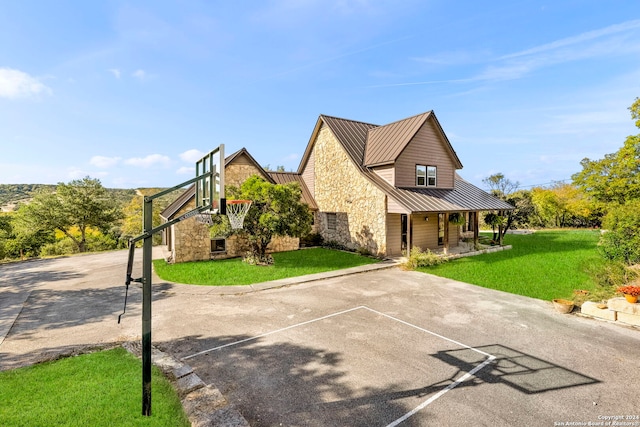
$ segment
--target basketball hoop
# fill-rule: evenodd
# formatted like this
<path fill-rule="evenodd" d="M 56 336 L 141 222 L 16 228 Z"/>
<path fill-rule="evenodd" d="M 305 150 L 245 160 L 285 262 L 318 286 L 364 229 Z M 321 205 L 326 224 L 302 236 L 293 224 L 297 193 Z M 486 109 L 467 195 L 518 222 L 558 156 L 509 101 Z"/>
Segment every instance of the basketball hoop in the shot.
<path fill-rule="evenodd" d="M 242 229 L 243 227 L 244 219 L 252 203 L 252 200 L 226 200 L 226 213 L 232 228 L 235 229 Z"/>

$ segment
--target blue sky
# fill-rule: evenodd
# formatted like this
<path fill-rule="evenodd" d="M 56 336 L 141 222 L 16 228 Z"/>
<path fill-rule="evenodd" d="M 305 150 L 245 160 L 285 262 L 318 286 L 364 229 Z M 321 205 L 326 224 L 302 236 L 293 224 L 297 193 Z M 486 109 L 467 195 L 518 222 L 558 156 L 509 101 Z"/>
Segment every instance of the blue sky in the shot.
<path fill-rule="evenodd" d="M 418 0 L 393 1 L 377 0 L 167 1 L 0 1 L 0 183 L 56 183 L 89 176 L 100 179 L 106 187 L 126 188 L 176 185 L 192 177 L 195 158 L 224 142 L 228 154 L 245 146 L 260 164 L 296 170 L 319 114 L 384 124 L 433 109 L 463 164 L 460 176 L 482 187 L 482 179 L 498 171 L 525 187 L 568 179 L 579 170 L 582 157 L 599 158 L 618 149 L 628 135 L 638 134 L 627 109 L 640 93 L 640 4 L 637 0 L 587 1 L 478 1 Z"/>

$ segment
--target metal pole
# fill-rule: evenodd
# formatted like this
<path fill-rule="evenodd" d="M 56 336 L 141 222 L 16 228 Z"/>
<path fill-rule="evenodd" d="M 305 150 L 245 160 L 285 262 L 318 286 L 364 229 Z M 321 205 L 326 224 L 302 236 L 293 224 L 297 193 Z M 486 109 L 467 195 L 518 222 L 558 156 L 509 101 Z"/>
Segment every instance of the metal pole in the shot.
<path fill-rule="evenodd" d="M 142 415 L 147 416 L 151 416 L 151 319 L 152 315 L 151 311 L 152 293 L 152 250 L 153 236 L 151 233 L 153 226 L 153 220 L 152 209 L 153 204 L 152 200 L 145 196 L 143 208 L 143 223 L 144 233 L 150 233 L 144 238 L 143 245 L 143 279 L 142 334 Z"/>

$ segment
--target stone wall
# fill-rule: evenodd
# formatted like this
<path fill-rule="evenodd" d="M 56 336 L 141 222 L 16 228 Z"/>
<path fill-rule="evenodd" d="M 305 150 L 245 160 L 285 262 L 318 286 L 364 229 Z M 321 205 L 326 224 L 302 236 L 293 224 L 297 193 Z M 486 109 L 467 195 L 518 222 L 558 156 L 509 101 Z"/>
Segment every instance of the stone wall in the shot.
<path fill-rule="evenodd" d="M 190 218 L 174 225 L 172 234 L 173 236 L 173 262 L 201 261 L 210 259 L 211 251 L 211 240 L 208 226 L 198 221 L 194 218 Z"/>
<path fill-rule="evenodd" d="M 171 258 L 169 261 L 176 262 L 203 261 L 201 260 L 232 258 L 244 255 L 248 249 L 247 241 L 234 235 L 225 239 L 225 253 L 211 254 L 211 238 L 208 226 L 198 221 L 194 218 L 190 218 L 172 226 Z M 225 166 L 225 185 L 238 187 L 248 178 L 253 175 L 263 176 L 259 169 L 242 158 L 238 158 L 233 164 Z M 268 252 L 276 252 L 294 250 L 299 249 L 299 239 L 290 237 L 275 237 L 268 248 Z M 194 209 L 196 204 L 192 199 L 176 213 L 175 218 Z"/>
<path fill-rule="evenodd" d="M 239 188 L 244 181 L 253 175 L 264 177 L 260 170 L 253 165 L 249 164 L 231 164 L 225 167 L 225 186 L 233 186 Z"/>
<path fill-rule="evenodd" d="M 327 126 L 323 125 L 318 134 L 313 151 L 315 174 L 315 199 L 320 211 L 317 220 L 318 230 L 326 241 L 333 240 L 353 249 L 364 247 L 372 253 L 381 255 L 386 253 L 386 195 L 362 175 L 358 168 L 353 164 L 340 144 Z M 327 217 L 326 212 L 336 213 L 336 231 L 328 230 L 326 223 Z"/>

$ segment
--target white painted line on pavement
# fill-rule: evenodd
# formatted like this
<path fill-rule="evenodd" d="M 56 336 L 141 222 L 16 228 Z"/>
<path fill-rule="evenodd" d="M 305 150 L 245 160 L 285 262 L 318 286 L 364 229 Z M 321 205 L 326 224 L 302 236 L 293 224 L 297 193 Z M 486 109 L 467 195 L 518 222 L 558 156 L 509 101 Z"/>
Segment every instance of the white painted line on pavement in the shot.
<path fill-rule="evenodd" d="M 367 308 L 363 306 L 359 306 L 354 308 L 331 314 L 318 318 L 296 324 L 283 328 L 238 341 L 226 344 L 216 347 L 201 351 L 192 355 L 187 356 L 181 359 L 183 360 L 187 360 L 198 356 L 204 354 L 239 344 L 257 339 L 277 333 L 281 332 L 318 321 L 322 320 L 343 314 L 360 309 Z"/>
<path fill-rule="evenodd" d="M 192 355 L 182 358 L 182 360 L 187 360 L 208 353 L 250 341 L 298 327 L 351 312 L 356 310 L 363 309 L 413 328 L 454 344 L 461 347 L 474 351 L 487 357 L 483 362 L 450 384 L 445 388 L 429 398 L 412 410 L 385 427 L 395 427 L 432 403 L 449 391 L 466 381 L 497 358 L 488 353 L 426 329 L 368 307 L 364 306 L 359 306 L 351 309 L 338 312 L 321 317 L 296 324 L 255 336 L 198 352 Z"/>
<path fill-rule="evenodd" d="M 496 356 L 489 356 L 485 361 L 445 388 L 419 405 L 411 411 L 386 426 L 387 427 L 395 427 L 407 419 L 426 407 L 433 402 L 449 391 L 473 376 L 476 373 L 494 360 Z M 471 349 L 479 351 L 470 347 L 468 347 Z"/>
<path fill-rule="evenodd" d="M 378 311 L 364 306 L 363 308 L 380 315 L 401 323 L 437 337 L 450 342 L 459 346 L 475 351 L 488 357 L 494 357 L 490 354 L 459 342 L 436 333 L 412 324 L 402 320 Z"/>

